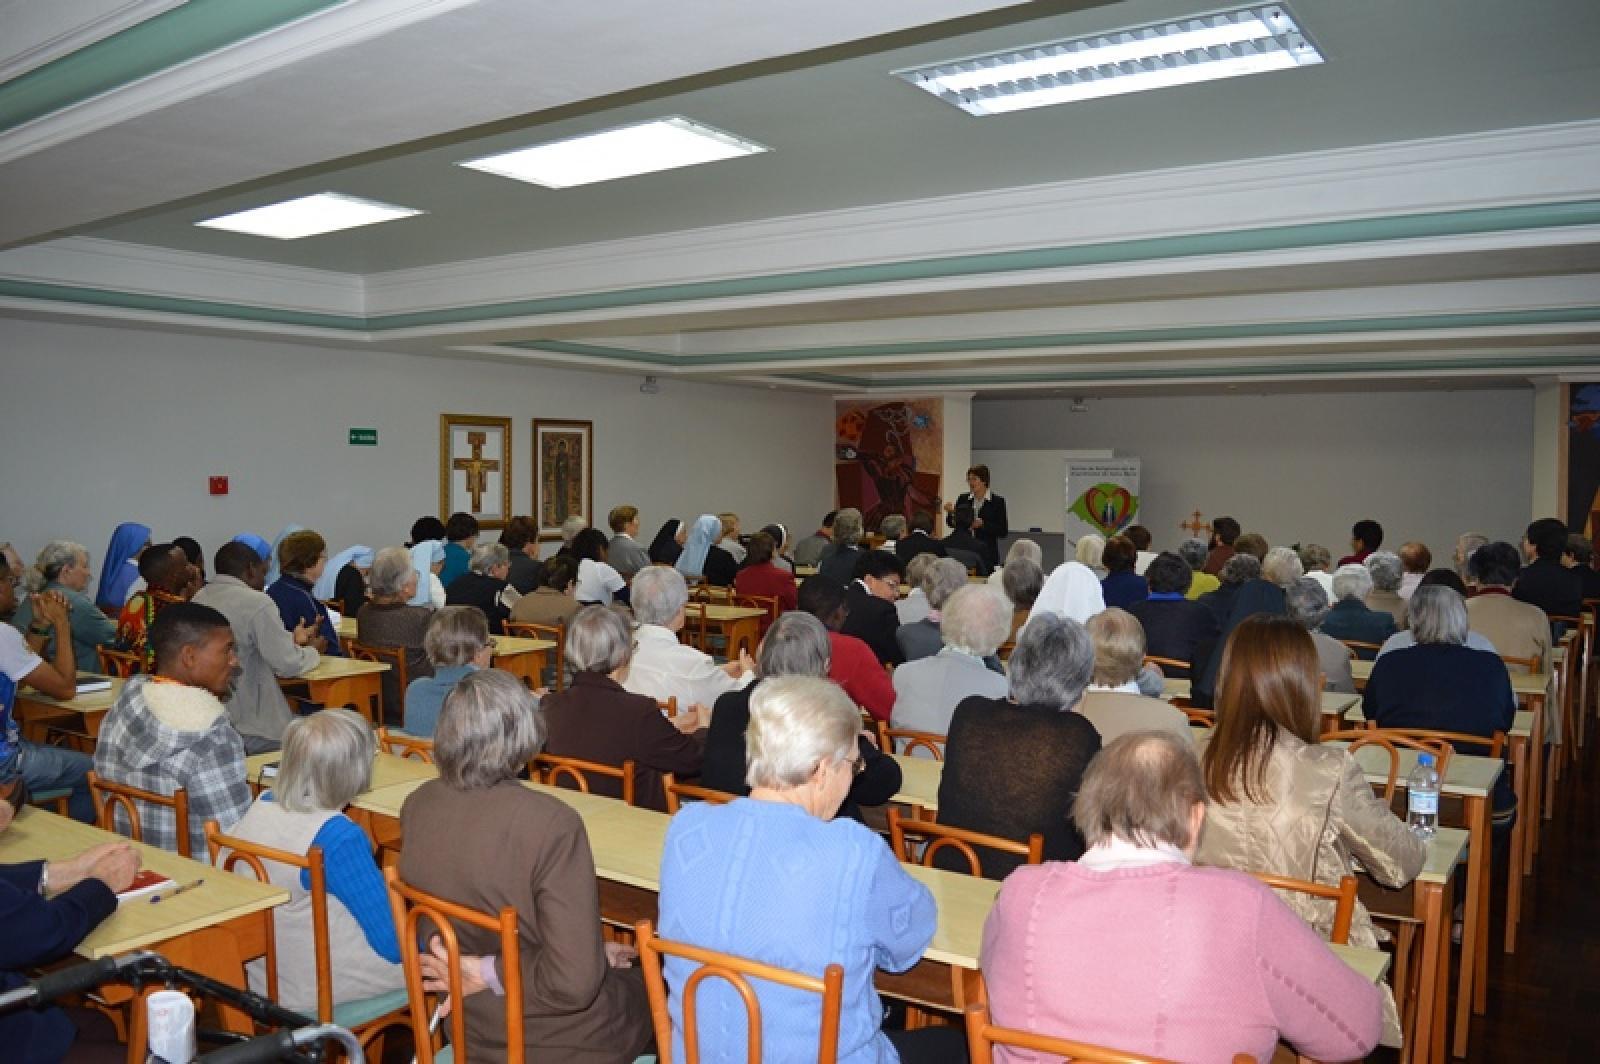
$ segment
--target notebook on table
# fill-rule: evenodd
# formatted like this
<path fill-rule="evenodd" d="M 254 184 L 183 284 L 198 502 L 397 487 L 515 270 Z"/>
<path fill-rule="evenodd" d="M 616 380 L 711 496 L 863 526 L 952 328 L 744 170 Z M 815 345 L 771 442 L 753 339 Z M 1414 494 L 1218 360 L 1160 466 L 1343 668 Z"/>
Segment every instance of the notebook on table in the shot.
<path fill-rule="evenodd" d="M 147 868 L 139 871 L 129 886 L 116 894 L 120 904 L 136 898 L 155 894 L 173 885 L 171 878 Z"/>

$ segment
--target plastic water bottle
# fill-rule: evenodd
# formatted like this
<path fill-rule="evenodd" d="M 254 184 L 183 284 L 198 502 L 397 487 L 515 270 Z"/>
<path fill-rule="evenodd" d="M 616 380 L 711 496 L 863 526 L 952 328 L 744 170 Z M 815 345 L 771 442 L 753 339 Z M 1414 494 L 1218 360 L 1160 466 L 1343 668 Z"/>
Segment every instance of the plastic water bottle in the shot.
<path fill-rule="evenodd" d="M 1432 839 L 1436 831 L 1440 788 L 1440 779 L 1433 754 L 1423 753 L 1418 756 L 1416 765 L 1408 777 L 1408 826 L 1415 835 L 1424 840 Z"/>

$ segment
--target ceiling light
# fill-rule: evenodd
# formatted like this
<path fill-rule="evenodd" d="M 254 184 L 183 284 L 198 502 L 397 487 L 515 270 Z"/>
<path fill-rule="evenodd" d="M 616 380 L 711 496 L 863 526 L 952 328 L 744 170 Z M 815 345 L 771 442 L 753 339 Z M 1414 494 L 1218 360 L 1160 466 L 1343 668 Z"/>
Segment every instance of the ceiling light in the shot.
<path fill-rule="evenodd" d="M 987 115 L 1320 63 L 1324 58 L 1306 38 L 1284 6 L 1268 4 L 1170 22 L 1040 44 L 1031 47 L 894 72 L 902 79 L 974 115 Z"/>
<path fill-rule="evenodd" d="M 458 164 L 466 167 L 551 188 L 565 188 L 767 152 L 765 146 L 679 116 L 671 116 L 493 155 Z"/>
<path fill-rule="evenodd" d="M 291 240 L 418 215 L 426 212 L 330 192 L 316 194 L 197 222 L 197 226 L 286 240 Z"/>

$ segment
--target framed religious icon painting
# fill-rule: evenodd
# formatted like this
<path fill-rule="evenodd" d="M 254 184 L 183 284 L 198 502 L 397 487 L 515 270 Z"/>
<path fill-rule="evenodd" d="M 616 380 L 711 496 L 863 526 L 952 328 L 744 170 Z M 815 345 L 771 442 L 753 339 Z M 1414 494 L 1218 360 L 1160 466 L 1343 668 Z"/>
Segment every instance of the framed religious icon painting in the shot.
<path fill-rule="evenodd" d="M 442 414 L 440 420 L 440 518 L 459 512 L 471 513 L 483 528 L 496 529 L 504 527 L 511 514 L 512 418 Z"/>
<path fill-rule="evenodd" d="M 593 422 L 589 421 L 563 421 L 534 419 L 533 426 L 534 505 L 540 540 L 559 538 L 562 524 L 569 516 L 580 515 L 592 521 Z"/>

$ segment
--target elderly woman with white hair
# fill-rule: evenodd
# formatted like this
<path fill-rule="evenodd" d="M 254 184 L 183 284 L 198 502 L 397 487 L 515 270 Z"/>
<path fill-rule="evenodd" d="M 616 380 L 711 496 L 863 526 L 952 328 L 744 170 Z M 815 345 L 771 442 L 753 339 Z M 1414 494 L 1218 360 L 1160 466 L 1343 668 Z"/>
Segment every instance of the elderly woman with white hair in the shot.
<path fill-rule="evenodd" d="M 648 1003 L 639 970 L 628 968 L 633 950 L 603 942 L 594 862 L 582 819 L 562 800 L 526 787 L 518 776 L 543 745 L 544 727 L 533 694 L 511 674 L 489 668 L 466 676 L 444 701 L 433 751 L 439 775 L 408 796 L 399 815 L 405 843 L 398 872 L 404 881 L 437 896 L 493 914 L 508 905 L 516 910 L 521 970 L 524 1058 L 532 1060 L 633 1061 L 652 1041 Z M 458 923 L 454 927 L 461 948 L 461 1000 L 449 1004 L 465 1011 L 466 1045 L 457 1058 L 506 1060 L 505 959 L 498 955 L 499 933 Z M 435 936 L 421 962 L 426 989 L 448 993 L 444 947 Z"/>
<path fill-rule="evenodd" d="M 746 735 L 748 796 L 724 805 L 692 802 L 669 824 L 660 868 L 660 934 L 666 938 L 815 975 L 834 962 L 845 970 L 837 1043 L 840 1064 L 873 1064 L 930 1059 L 923 1050 L 928 1042 L 959 1041 L 959 1032 L 883 1032 L 883 1009 L 872 980 L 877 969 L 900 973 L 915 965 L 933 937 L 938 915 L 931 892 L 908 874 L 881 839 L 863 825 L 835 815 L 860 768 L 858 709 L 838 686 L 818 677 L 793 675 L 767 679 L 752 694 Z M 766 1059 L 792 1061 L 816 1057 L 821 1020 L 815 997 L 756 980 Z M 742 1060 L 746 1057 L 745 1010 L 735 994 L 701 994 L 698 999 L 698 1047 L 701 1059 Z M 663 961 L 672 1025 L 671 1059 L 685 1059 L 683 999 L 687 980 L 698 964 L 669 956 Z"/>
<path fill-rule="evenodd" d="M 856 562 L 863 549 L 860 544 L 864 533 L 863 517 L 859 509 L 848 507 L 836 512 L 832 529 L 832 542 L 824 551 L 818 565 L 818 574 L 847 587 L 856 575 Z"/>
<path fill-rule="evenodd" d="M 505 621 L 510 617 L 511 607 L 519 597 L 509 583 L 510 557 L 508 549 L 500 543 L 481 543 L 471 549 L 467 570 L 451 582 L 446 593 L 446 606 L 455 605 L 475 607 L 485 615 L 491 634 L 503 634 Z"/>
<path fill-rule="evenodd" d="M 906 663 L 938 654 L 942 644 L 940 630 L 942 609 L 951 596 L 968 585 L 967 570 L 960 562 L 952 558 L 942 558 L 937 560 L 924 571 L 921 587 L 929 606 L 928 616 L 910 624 L 901 624 L 894 633 Z"/>
<path fill-rule="evenodd" d="M 1006 555 L 1004 565 L 996 567 L 987 579 L 991 585 L 998 588 L 1002 585 L 1004 568 L 1014 561 L 1024 559 L 1030 560 L 1042 570 L 1043 557 L 1041 547 L 1036 541 L 1025 538 L 1018 538 L 1009 548 Z"/>
<path fill-rule="evenodd" d="M 1008 601 L 988 586 L 965 586 L 965 569 L 951 559 L 942 559 L 940 565 L 949 564 L 960 570 L 962 584 L 945 602 L 938 630 L 943 645 L 935 655 L 918 658 L 896 668 L 893 677 L 896 699 L 891 719 L 893 726 L 946 735 L 957 705 L 969 697 L 1003 700 L 1009 689 L 1005 675 L 988 662 L 1010 633 L 1012 616 Z"/>
<path fill-rule="evenodd" d="M 395 996 L 380 1012 L 404 1003 L 404 987 L 397 936 L 385 886 L 366 834 L 342 811 L 361 792 L 369 789 L 375 748 L 373 732 L 362 716 L 348 709 L 329 709 L 291 721 L 285 732 L 278 772 L 271 789 L 263 792 L 227 834 L 241 840 L 299 856 L 321 849 L 328 897 L 327 911 L 333 1002 L 345 1006 L 386 995 Z M 319 1002 L 310 874 L 297 867 L 266 860 L 262 863 L 270 881 L 289 892 L 289 901 L 273 910 L 278 975 L 277 1002 L 295 1011 L 314 1016 Z M 258 961 L 248 966 L 251 991 L 266 994 L 265 965 Z"/>
<path fill-rule="evenodd" d="M 64 540 L 53 540 L 41 550 L 26 577 L 28 591 L 32 594 L 57 593 L 66 600 L 75 661 L 79 669 L 92 671 L 96 666 L 98 647 L 114 648 L 116 641 L 116 623 L 96 605 L 87 590 L 93 575 L 87 549 L 81 544 Z M 31 596 L 19 596 L 22 602 L 10 621 L 18 630 L 26 632 L 33 624 Z M 40 656 L 48 660 L 53 657 L 54 631 L 46 637 Z"/>
<path fill-rule="evenodd" d="M 1320 628 L 1331 607 L 1329 600 L 1320 583 L 1311 577 L 1303 577 L 1285 589 L 1287 616 L 1308 630 L 1316 647 L 1325 690 L 1350 694 L 1356 693 L 1351 667 L 1352 651 L 1338 640 L 1322 632 Z"/>
<path fill-rule="evenodd" d="M 710 655 L 681 642 L 678 636 L 685 624 L 688 593 L 683 575 L 676 570 L 654 565 L 636 574 L 632 586 L 632 607 L 636 624 L 632 657 L 623 686 L 629 692 L 650 696 L 660 702 L 675 698 L 680 712 L 695 707 L 710 707 L 721 694 L 747 685 L 753 679 L 754 661 L 742 651 L 739 659 L 717 667 Z"/>
<path fill-rule="evenodd" d="M 1175 553 L 1190 567 L 1192 575 L 1186 597 L 1192 600 L 1198 600 L 1201 596 L 1217 589 L 1221 585 L 1217 575 L 1205 571 L 1205 564 L 1209 554 L 1209 547 L 1205 540 L 1193 536 L 1180 543 Z"/>
<path fill-rule="evenodd" d="M 1000 572 L 1002 578 L 1000 587 L 1013 609 L 1012 630 L 1008 640 L 1013 642 L 1029 616 L 1043 589 L 1045 578 L 1040 565 L 1029 557 L 1020 557 L 1009 560 Z"/>
<path fill-rule="evenodd" d="M 1074 550 L 1074 559 L 1090 569 L 1098 579 L 1104 579 L 1108 572 L 1103 563 L 1103 554 L 1107 542 L 1105 537 L 1091 533 L 1080 537 L 1076 542 Z"/>
<path fill-rule="evenodd" d="M 435 733 L 438 716 L 444 700 L 459 681 L 471 672 L 490 667 L 494 650 L 486 618 L 476 607 L 457 605 L 435 611 L 426 629 L 423 644 L 432 674 L 410 681 L 405 696 L 403 726 L 406 734 L 430 739 Z"/>
<path fill-rule="evenodd" d="M 1070 824 L 1072 803 L 1085 769 L 1102 744 L 1098 732 L 1077 710 L 1094 672 L 1094 650 L 1089 636 L 1079 622 L 1053 614 L 1036 615 L 1022 631 L 1008 666 L 1009 697 L 970 696 L 958 704 L 951 719 L 939 795 L 940 823 L 1025 842 L 1032 833 L 1042 834 L 1048 860 L 1073 860 L 1082 852 L 1082 841 Z M 1000 880 L 1022 862 L 1020 857 L 980 850 L 984 877 Z"/>
<path fill-rule="evenodd" d="M 424 647 L 424 639 L 435 610 L 430 606 L 411 603 L 420 580 L 412 554 L 402 547 L 387 547 L 377 552 L 369 574 L 369 597 L 357 615 L 357 641 L 369 645 L 404 648 L 408 680 L 431 676 L 433 671 Z M 391 670 L 381 675 L 385 707 L 400 707 L 402 694 L 396 674 Z"/>
<path fill-rule="evenodd" d="M 906 564 L 905 579 L 910 591 L 896 603 L 897 616 L 901 625 L 907 625 L 926 619 L 932 610 L 922 585 L 933 565 L 940 560 L 939 556 L 929 553 L 921 553 L 911 558 Z"/>
<path fill-rule="evenodd" d="M 1365 605 L 1370 609 L 1391 614 L 1396 631 L 1407 628 L 1407 599 L 1400 594 L 1405 575 L 1405 565 L 1397 554 L 1387 551 L 1377 551 L 1368 556 L 1364 563 L 1371 577 L 1372 588 L 1365 597 Z"/>
<path fill-rule="evenodd" d="M 1084 625 L 1093 643 L 1094 665 L 1092 680 L 1078 710 L 1095 728 L 1105 744 L 1127 732 L 1163 728 L 1192 743 L 1193 735 L 1187 716 L 1168 701 L 1142 693 L 1138 681 L 1146 651 L 1146 636 L 1140 621 L 1128 611 L 1112 607 L 1093 617 Z"/>
<path fill-rule="evenodd" d="M 628 692 L 620 682 L 627 674 L 633 651 L 631 630 L 623 613 L 595 604 L 582 609 L 568 624 L 564 659 L 574 671 L 573 681 L 564 690 L 544 696 L 541 706 L 548 730 L 545 752 L 617 767 L 634 762 L 636 805 L 664 812 L 667 807 L 662 775 L 696 776 L 701 772 L 707 715 L 698 707 L 685 707 L 669 722 L 652 697 Z M 588 780 L 591 792 L 620 799 L 623 785 L 619 779 L 596 775 Z"/>
<path fill-rule="evenodd" d="M 1396 629 L 1393 617 L 1386 611 L 1376 611 L 1369 608 L 1364 601 L 1372 589 L 1372 578 L 1366 566 L 1358 562 L 1338 567 L 1333 579 L 1335 602 L 1320 626 L 1322 633 L 1341 641 L 1354 641 L 1381 645 Z M 1357 648 L 1357 658 L 1370 661 L 1376 651 L 1365 651 Z"/>

